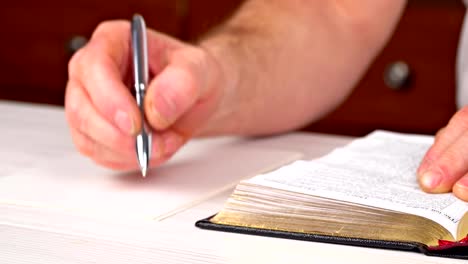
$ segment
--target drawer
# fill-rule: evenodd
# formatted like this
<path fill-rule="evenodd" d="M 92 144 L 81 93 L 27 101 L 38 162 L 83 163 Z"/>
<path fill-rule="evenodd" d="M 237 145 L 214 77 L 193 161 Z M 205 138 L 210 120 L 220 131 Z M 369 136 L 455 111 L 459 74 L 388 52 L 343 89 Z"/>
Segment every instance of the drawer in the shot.
<path fill-rule="evenodd" d="M 409 1 L 408 6 L 391 40 L 374 62 L 348 99 L 336 110 L 317 123 L 306 127 L 305 130 L 312 131 L 360 136 L 368 133 L 375 129 L 387 129 L 395 131 L 432 134 L 445 125 L 456 110 L 455 90 L 456 54 L 465 8 L 461 2 L 453 0 L 435 1 Z M 403 81 L 404 85 L 399 86 L 387 80 L 392 72 L 401 74 L 401 79 L 392 79 Z M 403 74 L 408 69 L 408 75 Z"/>
<path fill-rule="evenodd" d="M 132 15 L 137 12 L 144 16 L 149 26 L 172 35 L 179 35 L 181 31 L 180 9 L 179 4 L 183 1 L 161 0 L 119 1 L 102 0 L 98 1 L 85 0 L 79 1 L 69 1 L 47 0 L 42 1 L 18 0 L 2 4 L 0 11 L 1 34 L 0 51 L 0 98 L 55 104 L 62 104 L 67 76 L 67 63 L 73 52 L 72 47 L 89 38 L 97 25 L 102 21 L 112 19 L 130 19 Z"/>

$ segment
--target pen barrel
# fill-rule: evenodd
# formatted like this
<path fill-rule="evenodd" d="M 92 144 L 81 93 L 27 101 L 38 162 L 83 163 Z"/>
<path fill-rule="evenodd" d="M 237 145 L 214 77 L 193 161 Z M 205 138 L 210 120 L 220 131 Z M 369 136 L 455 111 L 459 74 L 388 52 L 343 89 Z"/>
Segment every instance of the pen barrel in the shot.
<path fill-rule="evenodd" d="M 146 119 L 144 107 L 144 102 L 145 92 L 146 94 L 145 88 L 143 84 L 138 85 L 135 85 L 136 92 L 136 96 L 135 96 L 138 107 L 140 111 L 141 117 L 143 122 L 142 131 L 144 132 L 148 132 L 150 131 L 148 123 Z"/>
<path fill-rule="evenodd" d="M 144 110 L 145 85 L 143 84 L 137 85 L 136 83 L 135 87 L 136 93 L 136 101 L 139 108 L 142 121 L 142 125 L 141 130 L 137 137 L 137 141 L 136 143 L 137 147 L 138 161 L 141 166 L 141 162 L 148 163 L 151 156 L 152 141 L 151 134 L 151 130 L 146 118 Z"/>
<path fill-rule="evenodd" d="M 136 92 L 144 91 L 148 82 L 149 77 L 148 60 L 147 41 L 146 34 L 146 28 L 145 23 L 143 19 L 140 15 L 135 15 L 133 18 L 131 27 L 132 27 L 131 33 L 132 41 L 133 69 L 133 73 Z"/>
<path fill-rule="evenodd" d="M 134 15 L 132 20 L 131 29 L 131 36 L 132 48 L 134 85 L 136 101 L 140 111 L 142 122 L 141 130 L 136 139 L 136 148 L 138 161 L 143 175 L 145 177 L 151 156 L 152 143 L 151 130 L 145 117 L 144 104 L 144 99 L 149 78 L 148 55 L 147 47 L 146 28 L 143 18 L 139 15 Z"/>

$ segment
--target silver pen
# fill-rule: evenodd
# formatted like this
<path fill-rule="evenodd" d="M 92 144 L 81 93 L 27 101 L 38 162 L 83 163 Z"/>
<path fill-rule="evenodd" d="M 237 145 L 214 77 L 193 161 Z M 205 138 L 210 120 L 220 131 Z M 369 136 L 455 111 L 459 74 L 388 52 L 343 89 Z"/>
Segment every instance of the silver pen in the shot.
<path fill-rule="evenodd" d="M 146 28 L 145 21 L 141 15 L 137 14 L 133 16 L 131 26 L 131 31 L 133 67 L 134 85 L 136 93 L 135 95 L 138 106 L 140 110 L 142 121 L 142 128 L 136 139 L 136 152 L 138 161 L 143 177 L 146 177 L 151 154 L 151 133 L 145 117 L 144 106 L 144 99 L 149 76 L 148 63 L 148 54 L 147 47 Z"/>

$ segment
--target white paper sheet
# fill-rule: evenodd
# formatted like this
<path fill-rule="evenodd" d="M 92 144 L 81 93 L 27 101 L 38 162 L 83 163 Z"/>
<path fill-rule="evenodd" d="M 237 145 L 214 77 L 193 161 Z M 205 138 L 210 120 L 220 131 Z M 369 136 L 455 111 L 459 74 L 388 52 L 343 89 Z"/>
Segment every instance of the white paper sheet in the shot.
<path fill-rule="evenodd" d="M 207 139 L 192 141 L 179 152 L 170 162 L 159 168 L 151 170 L 147 178 L 142 178 L 139 172 L 121 173 L 101 168 L 86 158 L 77 153 L 70 138 L 62 109 L 31 106 L 18 107 L 18 105 L 3 103 L 0 107 L 0 121 L 3 127 L 0 154 L 0 178 L 0 222 L 7 217 L 13 223 L 15 216 L 9 215 L 8 207 L 15 206 L 25 208 L 43 209 L 69 214 L 116 221 L 154 221 L 168 216 L 185 209 L 226 189 L 231 188 L 240 180 L 300 158 L 302 154 L 295 152 L 249 147 L 245 140 L 231 138 Z"/>

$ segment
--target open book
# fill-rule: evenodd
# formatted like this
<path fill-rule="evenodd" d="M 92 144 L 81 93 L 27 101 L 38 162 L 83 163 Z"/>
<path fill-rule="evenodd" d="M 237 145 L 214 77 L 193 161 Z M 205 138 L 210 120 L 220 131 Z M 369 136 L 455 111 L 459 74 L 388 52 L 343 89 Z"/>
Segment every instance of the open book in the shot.
<path fill-rule="evenodd" d="M 463 258 L 468 258 L 468 203 L 459 200 L 452 194 L 428 194 L 421 191 L 417 183 L 416 170 L 423 156 L 433 141 L 433 137 L 377 131 L 363 138 L 355 140 L 346 146 L 335 150 L 323 157 L 312 161 L 300 160 L 265 174 L 258 175 L 250 179 L 240 182 L 220 212 L 214 216 L 197 222 L 197 226 L 209 229 L 279 237 L 385 248 L 420 251 L 429 255 Z"/>

